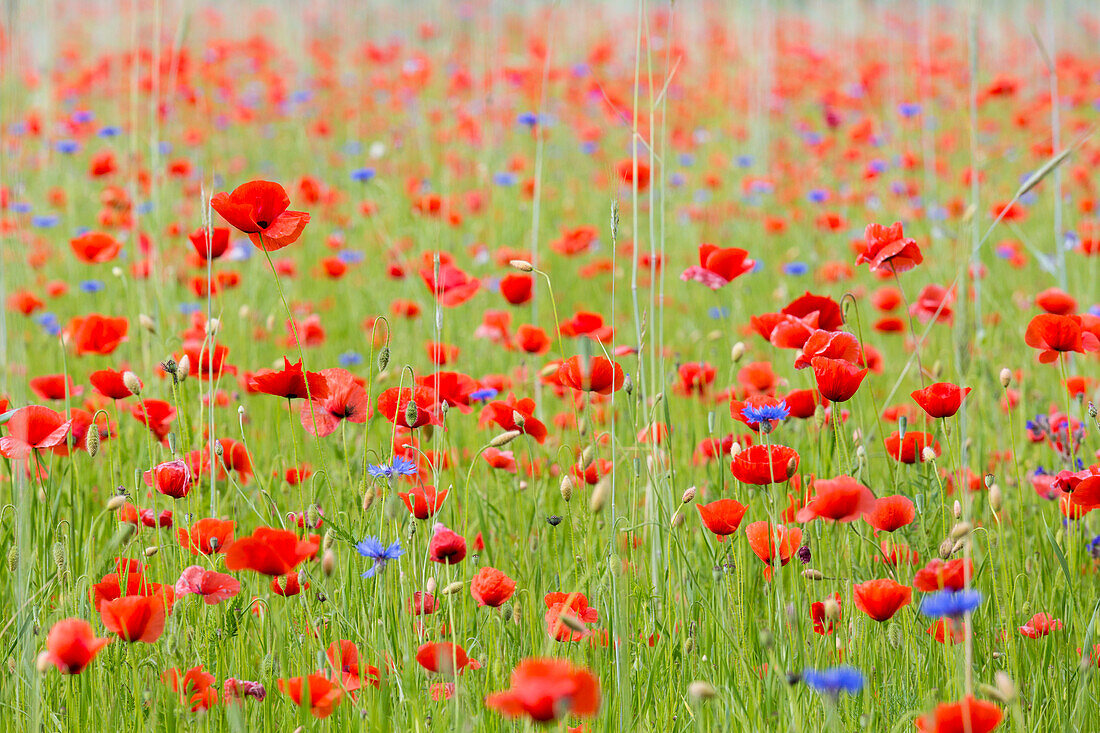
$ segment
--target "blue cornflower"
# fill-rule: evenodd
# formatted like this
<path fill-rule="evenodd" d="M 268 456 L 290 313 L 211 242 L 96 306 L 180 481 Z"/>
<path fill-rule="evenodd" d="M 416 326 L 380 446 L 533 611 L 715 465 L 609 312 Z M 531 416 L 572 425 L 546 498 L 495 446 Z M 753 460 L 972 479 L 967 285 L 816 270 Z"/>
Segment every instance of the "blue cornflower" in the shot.
<path fill-rule="evenodd" d="M 100 280 L 88 280 L 80 282 L 78 287 L 82 292 L 91 294 L 103 291 L 106 287 L 106 284 Z"/>
<path fill-rule="evenodd" d="M 906 102 L 899 104 L 898 109 L 899 114 L 904 118 L 911 118 L 921 114 L 921 107 L 919 104 Z"/>
<path fill-rule="evenodd" d="M 853 667 L 842 666 L 821 670 L 808 669 L 804 671 L 801 678 L 804 683 L 816 692 L 836 696 L 841 693 L 856 694 L 860 692 L 864 685 L 864 677 L 861 671 Z"/>
<path fill-rule="evenodd" d="M 1090 556 L 1094 559 L 1100 558 L 1100 535 L 1097 535 L 1089 542 L 1087 546 Z"/>
<path fill-rule="evenodd" d="M 120 135 L 122 131 L 120 127 L 114 126 L 105 126 L 98 131 L 98 136 L 106 138 L 113 137 Z"/>
<path fill-rule="evenodd" d="M 722 306 L 715 306 L 708 309 L 708 316 L 712 319 L 718 320 L 728 318 L 730 314 L 729 308 Z"/>
<path fill-rule="evenodd" d="M 525 112 L 518 115 L 516 119 L 517 123 L 524 126 L 532 127 L 539 123 L 539 118 L 537 114 L 529 112 Z"/>
<path fill-rule="evenodd" d="M 796 261 L 785 264 L 783 269 L 785 274 L 791 276 L 799 276 L 804 275 L 808 272 L 809 267 L 806 263 L 799 261 Z"/>
<path fill-rule="evenodd" d="M 183 315 L 191 315 L 201 311 L 203 307 L 200 303 L 190 302 L 181 302 L 178 306 L 178 311 Z"/>
<path fill-rule="evenodd" d="M 498 390 L 491 388 L 481 388 L 470 393 L 469 398 L 472 401 L 478 402 L 491 400 L 499 394 Z"/>
<path fill-rule="evenodd" d="M 785 401 L 781 401 L 777 404 L 771 405 L 771 404 L 756 406 L 748 404 L 742 409 L 742 415 L 748 423 L 753 424 L 765 423 L 769 424 L 781 421 L 789 417 L 790 411 Z"/>
<path fill-rule="evenodd" d="M 167 141 L 159 141 L 158 144 L 158 152 L 162 155 L 168 155 L 172 153 L 173 147 L 171 143 Z"/>
<path fill-rule="evenodd" d="M 55 226 L 59 223 L 59 219 L 57 216 L 49 215 L 44 215 L 42 216 L 36 216 L 32 218 L 32 225 L 37 228 L 50 228 Z"/>
<path fill-rule="evenodd" d="M 932 618 L 947 617 L 957 618 L 971 612 L 979 606 L 983 599 L 981 591 L 971 589 L 956 591 L 946 590 L 925 595 L 921 603 L 919 610 L 921 614 Z"/>
<path fill-rule="evenodd" d="M 828 191 L 821 189 L 812 189 L 807 196 L 808 200 L 813 203 L 823 203 L 828 200 L 829 196 Z"/>
<path fill-rule="evenodd" d="M 494 175 L 493 180 L 496 185 L 501 186 L 512 186 L 517 182 L 517 178 L 515 174 L 510 172 L 499 172 Z"/>
<path fill-rule="evenodd" d="M 356 544 L 356 549 L 361 556 L 372 559 L 375 564 L 360 576 L 368 579 L 384 568 L 387 561 L 394 560 L 398 558 L 404 553 L 399 541 L 395 541 L 387 547 L 376 537 L 367 537 L 362 541 Z"/>
<path fill-rule="evenodd" d="M 61 329 L 60 323 L 56 315 L 50 312 L 43 312 L 34 319 L 49 335 L 56 336 L 60 333 Z"/>
<path fill-rule="evenodd" d="M 595 153 L 598 148 L 597 142 L 593 141 L 584 141 L 581 145 L 581 150 L 584 154 L 589 155 Z"/>
<path fill-rule="evenodd" d="M 337 256 L 340 261 L 348 265 L 361 263 L 365 259 L 365 255 L 361 252 L 356 250 L 346 249 L 340 251 Z"/>
<path fill-rule="evenodd" d="M 355 366 L 362 363 L 364 357 L 359 352 L 349 351 L 339 355 L 338 360 L 341 366 L 347 368 L 345 367 Z"/>
<path fill-rule="evenodd" d="M 79 151 L 81 147 L 77 141 L 71 140 L 60 140 L 55 143 L 55 149 L 62 154 L 73 154 Z"/>
<path fill-rule="evenodd" d="M 397 455 L 390 464 L 374 464 L 368 465 L 367 470 L 370 475 L 375 478 L 391 478 L 394 476 L 400 476 L 415 475 L 418 470 L 416 463 Z"/>
<path fill-rule="evenodd" d="M 94 118 L 94 114 L 90 111 L 84 110 L 80 110 L 73 113 L 71 117 L 72 121 L 81 124 L 91 122 Z"/>
<path fill-rule="evenodd" d="M 30 203 L 22 202 L 16 202 L 11 205 L 11 210 L 15 213 L 29 213 L 33 208 Z"/>
<path fill-rule="evenodd" d="M 738 167 L 744 168 L 748 168 L 753 164 L 753 160 L 752 156 L 744 155 L 736 157 L 735 162 Z"/>
<path fill-rule="evenodd" d="M 351 172 L 351 178 L 356 181 L 365 183 L 371 181 L 375 176 L 375 170 L 372 168 L 360 168 Z"/>

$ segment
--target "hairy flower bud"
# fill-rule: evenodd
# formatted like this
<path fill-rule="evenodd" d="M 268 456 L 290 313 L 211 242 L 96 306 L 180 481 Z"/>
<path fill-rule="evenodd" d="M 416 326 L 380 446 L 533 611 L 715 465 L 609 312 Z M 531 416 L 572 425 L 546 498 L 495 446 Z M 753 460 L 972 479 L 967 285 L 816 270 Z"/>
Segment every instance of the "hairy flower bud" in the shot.
<path fill-rule="evenodd" d="M 140 380 L 138 378 L 132 371 L 125 371 L 122 376 L 122 380 L 125 387 L 134 395 L 140 395 L 142 389 Z"/>
<path fill-rule="evenodd" d="M 528 261 L 520 259 L 514 259 L 509 262 L 511 267 L 520 271 L 529 273 L 535 270 L 533 264 Z"/>

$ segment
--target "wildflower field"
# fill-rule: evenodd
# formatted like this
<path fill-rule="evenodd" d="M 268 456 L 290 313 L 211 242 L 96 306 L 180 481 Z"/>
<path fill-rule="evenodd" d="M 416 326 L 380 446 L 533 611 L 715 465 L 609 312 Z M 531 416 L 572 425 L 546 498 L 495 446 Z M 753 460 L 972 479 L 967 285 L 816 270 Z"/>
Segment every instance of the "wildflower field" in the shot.
<path fill-rule="evenodd" d="M 933 2 L 592 1 L 260 2 L 58 0 L 6 4 L 0 24 L 0 582 L 0 730 L 37 731 L 910 731 L 1100 731 L 1100 427 L 1095 406 L 1100 348 L 1100 6 L 1072 0 Z"/>

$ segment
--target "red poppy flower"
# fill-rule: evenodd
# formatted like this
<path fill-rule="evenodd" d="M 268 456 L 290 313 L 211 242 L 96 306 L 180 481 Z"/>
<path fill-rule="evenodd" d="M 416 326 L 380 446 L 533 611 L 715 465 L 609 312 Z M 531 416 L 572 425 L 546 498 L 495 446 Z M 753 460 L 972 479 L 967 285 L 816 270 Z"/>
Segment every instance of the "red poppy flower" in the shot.
<path fill-rule="evenodd" d="M 931 448 L 936 457 L 941 454 L 940 446 L 931 433 L 916 431 L 908 431 L 903 439 L 897 430 L 884 440 L 889 455 L 899 462 L 907 464 L 912 464 L 924 461 L 923 453 L 925 448 Z"/>
<path fill-rule="evenodd" d="M 127 338 L 129 322 L 125 317 L 114 318 L 96 314 L 92 314 L 85 316 L 72 318 L 65 331 L 66 336 L 78 355 L 88 354 L 109 355 Z"/>
<path fill-rule="evenodd" d="M 733 499 L 722 499 L 706 504 L 697 504 L 697 509 L 705 526 L 716 535 L 719 542 L 723 542 L 727 536 L 736 532 L 748 508 Z"/>
<path fill-rule="evenodd" d="M 603 316 L 597 313 L 586 311 L 579 311 L 569 320 L 561 323 L 559 330 L 561 335 L 569 337 L 578 337 L 586 336 L 601 342 L 609 342 L 613 337 L 613 328 L 604 325 Z"/>
<path fill-rule="evenodd" d="M 831 480 L 819 479 L 813 483 L 815 497 L 797 513 L 796 520 L 804 523 L 819 518 L 840 522 L 852 522 L 875 507 L 875 498 L 869 489 L 850 476 L 841 476 Z"/>
<path fill-rule="evenodd" d="M 162 681 L 178 694 L 180 703 L 189 705 L 193 712 L 209 709 L 217 702 L 217 689 L 213 686 L 215 682 L 214 675 L 204 671 L 202 664 L 182 672 L 176 668 L 168 669 L 161 677 Z"/>
<path fill-rule="evenodd" d="M 466 539 L 441 524 L 435 524 L 433 535 L 429 543 L 428 556 L 431 561 L 451 565 L 461 562 L 467 555 Z"/>
<path fill-rule="evenodd" d="M 522 273 L 510 273 L 502 278 L 500 282 L 500 291 L 507 302 L 513 305 L 520 305 L 528 302 L 532 299 L 533 283 L 533 278 L 530 274 Z"/>
<path fill-rule="evenodd" d="M 146 485 L 157 490 L 161 494 L 177 499 L 185 497 L 189 493 L 192 483 L 192 477 L 188 466 L 185 461 L 178 459 L 173 461 L 160 464 L 149 471 L 144 471 L 143 478 Z"/>
<path fill-rule="evenodd" d="M 808 419 L 815 416 L 817 405 L 828 406 L 828 400 L 824 399 L 816 389 L 803 389 L 799 390 L 793 390 L 781 398 L 787 404 L 791 418 Z"/>
<path fill-rule="evenodd" d="M 310 219 L 310 213 L 287 210 L 291 201 L 282 186 L 277 183 L 265 181 L 252 181 L 240 185 L 230 193 L 217 193 L 211 199 L 210 204 L 231 226 L 248 235 L 253 244 L 270 252 L 281 249 L 297 241 Z"/>
<path fill-rule="evenodd" d="M 815 356 L 811 361 L 818 390 L 822 396 L 833 402 L 845 402 L 851 399 L 857 391 L 868 372 L 866 368 L 862 369 L 856 364 L 846 360 Z"/>
<path fill-rule="evenodd" d="M 748 251 L 738 248 L 721 248 L 711 244 L 701 244 L 698 249 L 699 265 L 687 268 L 681 275 L 681 280 L 698 282 L 716 290 L 726 285 L 747 272 L 751 271 L 755 265 L 754 260 L 748 258 Z"/>
<path fill-rule="evenodd" d="M 839 331 L 844 324 L 844 318 L 839 304 L 830 297 L 813 294 L 808 291 L 803 295 L 797 298 L 780 311 L 781 315 L 789 315 L 802 320 L 816 322 L 816 328 L 827 331 Z"/>
<path fill-rule="evenodd" d="M 292 699 L 295 705 L 307 707 L 311 715 L 319 720 L 330 716 L 342 699 L 344 691 L 341 687 L 321 674 L 311 674 L 307 677 L 298 677 L 287 679 L 277 679 L 278 688 Z"/>
<path fill-rule="evenodd" d="M 810 334 L 802 346 L 802 351 L 797 358 L 794 365 L 797 370 L 812 366 L 812 360 L 816 357 L 823 357 L 842 360 L 858 364 L 860 357 L 859 342 L 855 335 L 844 331 L 825 331 L 819 329 Z"/>
<path fill-rule="evenodd" d="M 189 235 L 189 240 L 200 258 L 204 263 L 207 259 L 215 260 L 221 257 L 228 249 L 230 241 L 230 230 L 225 227 L 212 227 L 208 236 L 207 229 L 200 227 Z"/>
<path fill-rule="evenodd" d="M 649 186 L 651 174 L 649 164 L 638 158 L 633 158 L 628 160 L 623 160 L 616 164 L 615 170 L 620 181 L 627 185 L 634 186 L 639 190 L 644 190 Z"/>
<path fill-rule="evenodd" d="M 420 276 L 424 283 L 440 305 L 447 307 L 455 307 L 466 302 L 479 291 L 481 284 L 479 280 L 471 277 L 453 263 L 453 258 L 445 253 L 441 255 L 437 275 L 435 263 L 431 261 L 431 253 L 425 253 L 428 264 L 419 271 Z"/>
<path fill-rule="evenodd" d="M 237 539 L 230 544 L 226 554 L 226 568 L 232 571 L 248 569 L 265 575 L 274 576 L 286 575 L 301 563 L 316 554 L 320 542 L 312 537 L 300 540 L 294 532 L 270 527 L 258 527 L 252 535 Z"/>
<path fill-rule="evenodd" d="M 33 450 L 42 450 L 55 447 L 64 441 L 69 432 L 72 420 L 64 421 L 62 415 L 44 406 L 31 405 L 16 410 L 6 424 L 8 434 L 0 438 L 0 455 L 13 460 L 19 460 L 27 458 Z"/>
<path fill-rule="evenodd" d="M 534 417 L 535 403 L 532 398 L 518 399 L 511 393 L 506 401 L 496 401 L 489 403 L 482 411 L 478 423 L 483 426 L 489 422 L 497 424 L 501 429 L 506 431 L 517 430 L 533 438 L 540 444 L 544 442 L 548 434 L 546 427 L 543 423 Z"/>
<path fill-rule="evenodd" d="M 1100 350 L 1100 341 L 1095 334 L 1082 328 L 1082 318 L 1077 315 L 1040 314 L 1034 317 L 1028 325 L 1025 335 L 1025 344 L 1040 351 L 1039 362 L 1050 363 L 1056 360 L 1060 354 L 1068 352 L 1085 353 Z"/>
<path fill-rule="evenodd" d="M 526 716 L 537 722 L 552 721 L 569 714 L 584 717 L 595 717 L 600 705 L 599 680 L 594 674 L 563 659 L 526 659 L 519 663 L 512 672 L 510 689 L 488 695 L 485 700 L 485 706 L 494 709 L 511 718 Z"/>
<path fill-rule="evenodd" d="M 126 385 L 123 378 L 124 372 L 110 369 L 104 369 L 92 373 L 88 379 L 95 390 L 109 399 L 116 400 L 125 399 L 133 394 Z M 140 380 L 138 384 L 142 386 Z"/>
<path fill-rule="evenodd" d="M 857 608 L 876 621 L 881 622 L 888 620 L 894 616 L 898 610 L 911 602 L 912 594 L 912 587 L 902 585 L 891 579 L 877 579 L 853 586 L 853 599 Z"/>
<path fill-rule="evenodd" d="M 91 663 L 100 650 L 110 642 L 110 638 L 99 638 L 95 636 L 92 625 L 83 619 L 75 618 L 68 618 L 57 622 L 51 627 L 46 640 L 45 660 L 52 664 L 63 674 L 79 674 Z"/>
<path fill-rule="evenodd" d="M 203 518 L 194 522 L 189 529 L 177 528 L 176 533 L 178 544 L 190 551 L 192 555 L 210 555 L 218 553 L 224 553 L 233 540 L 235 522 L 213 518 Z"/>
<path fill-rule="evenodd" d="M 237 374 L 237 367 L 226 363 L 229 348 L 223 344 L 217 344 L 211 349 L 210 344 L 199 339 L 188 339 L 183 344 L 182 352 L 176 354 L 177 361 L 182 359 L 183 354 L 187 356 L 190 363 L 189 375 L 206 381 L 220 378 L 223 371 L 232 374 Z"/>
<path fill-rule="evenodd" d="M 81 396 L 83 392 L 83 387 L 74 384 L 72 378 L 61 374 L 36 376 L 28 381 L 29 386 L 36 396 L 46 400 L 64 400 L 67 392 L 70 398 Z"/>
<path fill-rule="evenodd" d="M 972 562 L 961 558 L 947 561 L 937 559 L 932 560 L 914 575 L 913 587 L 917 590 L 923 592 L 933 592 L 941 590 L 948 590 L 957 591 L 966 588 L 967 579 L 974 577 L 974 568 Z"/>
<path fill-rule="evenodd" d="M 863 514 L 863 519 L 878 531 L 893 532 L 902 527 L 909 525 L 915 519 L 915 507 L 912 501 L 901 494 L 877 498 L 871 510 Z"/>
<path fill-rule="evenodd" d="M 716 368 L 711 364 L 704 362 L 689 362 L 681 365 L 678 369 L 679 382 L 677 391 L 684 395 L 696 394 L 703 395 L 714 382 L 717 374 Z"/>
<path fill-rule="evenodd" d="M 334 671 L 339 676 L 341 685 L 346 692 L 353 692 L 361 688 L 363 681 L 378 689 L 380 685 L 381 674 L 378 668 L 370 665 L 360 666 L 358 647 L 351 640 L 339 640 L 331 644 L 326 651 L 326 656 Z"/>
<path fill-rule="evenodd" d="M 322 400 L 328 396 L 328 386 L 325 377 L 320 373 L 303 371 L 301 360 L 292 365 L 284 355 L 284 366 L 282 370 L 265 369 L 257 372 L 249 381 L 249 388 L 253 391 L 289 399 L 303 399 Z"/>
<path fill-rule="evenodd" d="M 414 517 L 418 519 L 426 519 L 434 515 L 442 506 L 449 490 L 437 491 L 434 486 L 418 486 L 407 492 L 397 494 L 401 499 Z"/>
<path fill-rule="evenodd" d="M 174 591 L 177 598 L 192 594 L 200 595 L 207 605 L 214 605 L 237 595 L 241 589 L 240 582 L 230 575 L 209 570 L 197 565 L 193 565 L 184 569 L 174 587 Z"/>
<path fill-rule="evenodd" d="M 45 303 L 40 298 L 30 291 L 23 290 L 12 293 L 8 298 L 6 304 L 8 309 L 22 314 L 28 316 L 45 307 Z"/>
<path fill-rule="evenodd" d="M 1017 627 L 1021 634 L 1028 638 L 1035 639 L 1043 637 L 1064 628 L 1063 622 L 1059 619 L 1055 618 L 1049 613 L 1041 612 L 1034 615 L 1024 626 Z"/>
<path fill-rule="evenodd" d="M 882 271 L 900 273 L 913 269 L 923 261 L 923 256 L 915 240 L 904 237 L 901 222 L 889 226 L 870 224 L 866 227 L 863 248 L 856 258 L 856 265 L 867 263 L 872 272 Z"/>
<path fill-rule="evenodd" d="M 318 374 L 325 382 L 327 394 L 320 398 L 310 385 L 311 394 L 314 398 L 312 402 L 304 404 L 300 412 L 300 420 L 304 430 L 309 434 L 323 437 L 335 432 L 342 420 L 360 424 L 365 422 L 370 416 L 371 410 L 366 391 L 351 373 L 341 368 L 322 369 Z"/>
<path fill-rule="evenodd" d="M 602 356 L 591 357 L 585 365 L 581 356 L 573 356 L 560 363 L 558 370 L 559 378 L 563 384 L 577 391 L 584 391 L 607 395 L 622 388 L 624 381 L 624 373 L 620 365 Z"/>
<path fill-rule="evenodd" d="M 812 603 L 810 609 L 810 614 L 814 632 L 819 635 L 825 636 L 833 633 L 834 629 L 834 622 L 827 619 L 826 614 L 825 601 Z M 835 593 L 831 599 L 836 605 L 839 610 L 841 607 L 841 597 L 839 593 Z"/>
<path fill-rule="evenodd" d="M 937 706 L 934 712 L 917 718 L 915 723 L 919 733 L 988 733 L 998 727 L 1003 717 L 1003 713 L 997 705 L 968 695 L 963 700 L 953 703 L 943 703 Z"/>
<path fill-rule="evenodd" d="M 379 395 L 377 406 L 380 413 L 397 426 L 414 429 L 428 424 L 439 425 L 441 421 L 433 408 L 436 403 L 436 395 L 432 389 L 421 386 L 414 387 L 394 387 L 386 390 Z"/>
<path fill-rule="evenodd" d="M 946 418 L 954 416 L 960 408 L 963 400 L 971 392 L 971 388 L 963 388 L 951 383 L 939 382 L 920 390 L 912 391 L 911 396 L 918 405 L 932 418 Z"/>
<path fill-rule="evenodd" d="M 523 324 L 517 328 L 515 335 L 515 343 L 517 347 L 525 353 L 538 355 L 543 354 L 549 351 L 551 344 L 550 339 L 544 329 L 528 324 Z"/>
<path fill-rule="evenodd" d="M 273 578 L 270 583 L 270 590 L 277 595 L 285 597 L 292 597 L 298 595 L 304 590 L 308 590 L 310 585 L 307 581 L 304 585 L 300 583 L 297 572 L 291 572 L 285 575 Z"/>
<path fill-rule="evenodd" d="M 431 642 L 420 645 L 415 656 L 417 661 L 426 671 L 451 676 L 462 671 L 468 667 L 474 670 L 479 669 L 481 665 L 476 660 L 470 659 L 462 646 L 448 642 Z"/>
<path fill-rule="evenodd" d="M 736 479 L 743 483 L 763 486 L 774 483 L 783 483 L 796 473 L 799 462 L 799 455 L 793 448 L 780 445 L 754 445 L 743 450 L 734 457 L 731 466 L 731 470 Z"/>
<path fill-rule="evenodd" d="M 151 595 L 129 595 L 103 602 L 99 607 L 101 619 L 108 630 L 116 634 L 124 641 L 133 642 L 153 643 L 161 636 L 164 630 L 168 608 L 165 597 L 159 594 Z"/>
<path fill-rule="evenodd" d="M 101 264 L 115 259 L 121 249 L 121 243 L 110 235 L 102 232 L 88 232 L 71 240 L 70 245 L 75 255 L 80 261 L 91 264 Z"/>
<path fill-rule="evenodd" d="M 1069 315 L 1074 314 L 1077 310 L 1077 302 L 1074 298 L 1064 291 L 1058 288 L 1050 288 L 1037 294 L 1035 298 L 1035 304 L 1045 312 L 1058 315 Z"/>
<path fill-rule="evenodd" d="M 773 525 L 766 521 L 758 521 L 747 526 L 745 530 L 746 537 L 752 550 L 765 564 L 764 576 L 766 580 L 770 580 L 773 572 L 773 566 L 777 558 L 784 567 L 789 562 L 800 545 L 802 538 L 802 530 L 796 527 L 789 527 L 782 525 Z"/>
<path fill-rule="evenodd" d="M 481 568 L 471 580 L 470 589 L 472 597 L 478 602 L 479 606 L 499 607 L 510 599 L 515 591 L 516 585 L 515 581 L 499 570 L 487 566 Z"/>

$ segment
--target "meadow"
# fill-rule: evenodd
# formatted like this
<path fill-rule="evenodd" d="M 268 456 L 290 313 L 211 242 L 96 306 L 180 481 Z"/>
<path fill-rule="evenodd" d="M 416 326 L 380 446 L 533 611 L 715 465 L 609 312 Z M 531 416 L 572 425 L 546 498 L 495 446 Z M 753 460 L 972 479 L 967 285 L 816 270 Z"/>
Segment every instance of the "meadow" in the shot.
<path fill-rule="evenodd" d="M 7 6 L 0 40 L 0 525 L 1 730 L 223 731 L 367 729 L 389 731 L 1100 731 L 1100 538 L 1099 379 L 1100 10 L 1086 2 L 514 2 L 55 2 Z"/>

